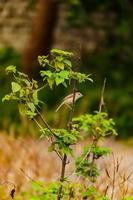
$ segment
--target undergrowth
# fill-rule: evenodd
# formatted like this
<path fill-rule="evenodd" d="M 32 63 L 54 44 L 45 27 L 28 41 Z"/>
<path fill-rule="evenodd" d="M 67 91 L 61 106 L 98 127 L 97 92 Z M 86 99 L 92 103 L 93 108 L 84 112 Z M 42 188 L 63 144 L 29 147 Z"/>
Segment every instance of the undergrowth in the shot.
<path fill-rule="evenodd" d="M 17 102 L 20 114 L 24 115 L 36 124 L 40 133 L 41 139 L 48 141 L 49 145 L 48 150 L 56 154 L 60 161 L 60 174 L 58 179 L 53 182 L 45 184 L 32 180 L 32 189 L 22 194 L 20 199 L 27 198 L 30 200 L 39 200 L 43 199 L 48 200 L 78 200 L 76 199 L 83 200 L 87 199 L 91 200 L 115 200 L 115 184 L 119 170 L 120 164 L 113 156 L 113 174 L 110 174 L 107 168 L 105 166 L 105 171 L 109 179 L 109 183 L 103 192 L 98 192 L 98 190 L 95 186 L 97 179 L 101 173 L 98 163 L 99 160 L 111 153 L 110 149 L 106 147 L 102 147 L 99 142 L 112 135 L 116 137 L 115 123 L 113 119 L 109 118 L 108 114 L 104 109 L 104 97 L 105 81 L 102 89 L 99 107 L 96 111 L 91 114 L 89 113 L 77 116 L 75 116 L 75 112 L 77 100 L 84 96 L 78 90 L 80 84 L 84 83 L 88 84 L 93 82 L 90 76 L 77 71 L 72 59 L 73 53 L 55 49 L 53 49 L 48 56 L 38 56 L 39 64 L 43 67 L 40 74 L 44 83 L 43 86 L 39 86 L 38 82 L 34 79 L 30 79 L 27 75 L 17 70 L 16 66 L 11 65 L 6 68 L 6 72 L 12 75 L 14 79 L 11 83 L 11 92 L 4 97 L 3 101 L 13 100 Z M 70 88 L 71 92 L 68 96 L 64 98 L 61 104 L 60 112 L 63 107 L 67 105 L 69 112 L 69 116 L 66 125 L 63 127 L 55 128 L 47 123 L 47 111 L 42 116 L 41 108 L 44 103 L 39 98 L 39 92 L 43 90 L 44 94 L 47 87 L 53 91 L 57 86 L 61 85 L 65 88 Z M 84 146 L 81 155 L 76 155 L 73 147 L 80 141 L 85 141 L 89 138 L 89 144 Z M 73 173 L 69 176 L 66 171 L 67 167 L 72 161 L 75 163 Z M 18 200 L 15 196 L 16 190 L 16 186 L 14 185 L 10 193 L 10 198 Z M 125 200 L 127 194 L 127 190 L 122 193 L 121 200 Z M 125 178 L 123 184 L 131 177 Z M 76 178 L 72 178 L 74 174 Z M 124 184 L 122 188 L 125 188 Z M 53 100 L 54 102 L 54 95 Z"/>

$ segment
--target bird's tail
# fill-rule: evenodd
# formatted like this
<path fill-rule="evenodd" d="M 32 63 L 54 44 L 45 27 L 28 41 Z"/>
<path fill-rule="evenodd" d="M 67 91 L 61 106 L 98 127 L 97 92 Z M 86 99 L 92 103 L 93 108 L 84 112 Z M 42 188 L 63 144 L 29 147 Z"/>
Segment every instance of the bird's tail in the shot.
<path fill-rule="evenodd" d="M 58 111 L 64 103 L 63 101 L 57 108 L 55 111 L 55 112 L 59 112 Z"/>

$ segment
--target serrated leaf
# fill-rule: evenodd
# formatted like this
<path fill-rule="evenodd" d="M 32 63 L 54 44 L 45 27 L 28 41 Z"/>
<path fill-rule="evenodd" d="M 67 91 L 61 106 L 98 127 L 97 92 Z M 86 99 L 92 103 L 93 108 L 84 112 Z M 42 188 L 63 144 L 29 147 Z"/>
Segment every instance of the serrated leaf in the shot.
<path fill-rule="evenodd" d="M 14 93 L 18 92 L 21 88 L 21 87 L 18 83 L 14 82 L 11 83 L 12 89 L 13 94 Z"/>

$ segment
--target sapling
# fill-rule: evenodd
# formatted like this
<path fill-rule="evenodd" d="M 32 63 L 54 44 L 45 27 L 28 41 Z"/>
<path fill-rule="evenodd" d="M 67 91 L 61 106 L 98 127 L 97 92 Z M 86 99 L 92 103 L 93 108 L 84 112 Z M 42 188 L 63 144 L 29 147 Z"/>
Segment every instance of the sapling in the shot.
<path fill-rule="evenodd" d="M 29 79 L 27 75 L 17 70 L 16 66 L 8 66 L 5 71 L 13 76 L 14 80 L 11 84 L 11 93 L 6 95 L 3 99 L 3 101 L 8 100 L 14 100 L 18 102 L 20 114 L 25 115 L 37 125 L 41 135 L 40 137 L 48 140 L 49 144 L 49 151 L 55 151 L 61 162 L 61 168 L 60 179 L 55 182 L 45 186 L 40 195 L 35 197 L 38 199 L 53 200 L 68 199 L 74 200 L 87 199 L 104 200 L 109 199 L 103 195 L 98 193 L 94 187 L 93 184 L 100 173 L 97 165 L 95 161 L 108 154 L 111 151 L 107 148 L 99 146 L 99 141 L 105 138 L 109 135 L 116 135 L 116 132 L 114 128 L 114 121 L 108 118 L 108 114 L 103 112 L 101 109 L 93 114 L 84 114 L 74 118 L 75 106 L 77 95 L 82 93 L 77 93 L 76 89 L 78 85 L 87 81 L 92 82 L 91 76 L 74 70 L 72 59 L 73 53 L 61 50 L 53 49 L 48 56 L 38 56 L 38 60 L 43 69 L 39 72 L 45 85 L 39 86 L 38 82 L 33 79 Z M 43 102 L 39 99 L 38 94 L 40 90 L 46 90 L 48 88 L 52 90 L 59 85 L 63 85 L 66 89 L 68 86 L 72 90 L 71 95 L 71 103 L 65 102 L 69 110 L 69 119 L 65 128 L 55 128 L 50 125 L 49 124 L 46 119 L 46 114 L 41 114 L 41 105 Z M 87 181 L 88 185 L 85 187 L 78 181 L 73 182 L 66 173 L 66 166 L 70 162 L 68 158 L 71 156 L 75 161 L 75 166 L 74 173 L 78 177 Z M 88 146 L 83 147 L 83 152 L 79 157 L 75 156 L 72 146 L 76 144 L 81 140 L 86 140 L 86 138 L 90 138 Z M 90 182 L 93 186 L 90 187 Z M 40 118 L 42 122 L 41 124 L 39 118 Z M 61 107 L 64 103 L 64 101 L 61 105 Z"/>

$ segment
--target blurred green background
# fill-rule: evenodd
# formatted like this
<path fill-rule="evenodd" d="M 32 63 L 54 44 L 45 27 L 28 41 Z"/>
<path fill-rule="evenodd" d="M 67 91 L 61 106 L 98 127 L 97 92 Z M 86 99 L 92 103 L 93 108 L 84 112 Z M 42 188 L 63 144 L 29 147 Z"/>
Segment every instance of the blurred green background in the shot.
<path fill-rule="evenodd" d="M 37 55 L 47 54 L 51 48 L 58 48 L 74 52 L 75 54 L 75 61 L 80 55 L 81 59 L 79 69 L 80 70 L 93 75 L 94 84 L 85 84 L 81 87 L 77 88 L 84 94 L 84 98 L 78 103 L 79 107 L 77 113 L 93 112 L 94 110 L 98 110 L 101 90 L 105 76 L 107 80 L 105 94 L 105 98 L 106 108 L 110 116 L 114 118 L 116 122 L 117 130 L 121 138 L 127 138 L 133 135 L 133 124 L 132 120 L 133 116 L 133 86 L 133 81 L 132 77 L 133 73 L 133 41 L 132 37 L 133 31 L 133 2 L 130 0 L 105 0 L 101 1 L 97 0 L 70 0 L 66 2 L 60 1 L 46 1 L 37 0 L 35 1 L 23 1 L 23 7 L 19 6 L 19 13 L 15 6 L 15 0 L 10 7 L 16 11 L 16 15 L 11 12 L 8 11 L 7 3 L 1 4 L 1 15 L 5 21 L 3 26 L 7 28 L 5 38 L 6 42 L 1 42 L 0 47 L 0 100 L 7 93 L 10 91 L 10 83 L 11 79 L 5 75 L 5 67 L 12 64 L 17 66 L 23 71 L 39 80 L 39 76 L 37 75 L 40 69 L 37 62 Z M 4 103 L 0 102 L 0 128 L 9 130 L 13 123 L 17 134 L 18 134 L 24 120 L 20 118 L 15 103 L 4 102 Z M 46 102 L 43 109 L 50 111 L 48 117 L 49 121 L 53 124 L 58 125 L 64 124 L 64 120 L 61 120 L 61 115 L 57 114 L 54 118 L 52 111 L 54 110 L 61 100 L 69 91 L 59 87 L 53 92 L 49 91 L 40 94 L 41 98 Z M 0 32 L 0 41 L 3 41 L 4 30 Z M 23 15 L 27 14 L 27 19 L 24 20 Z M 68 113 L 65 109 L 62 114 Z M 15 23 L 10 23 L 14 20 L 18 21 Z M 2 28 L 2 21 L 0 21 L 0 24 Z"/>

